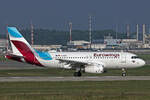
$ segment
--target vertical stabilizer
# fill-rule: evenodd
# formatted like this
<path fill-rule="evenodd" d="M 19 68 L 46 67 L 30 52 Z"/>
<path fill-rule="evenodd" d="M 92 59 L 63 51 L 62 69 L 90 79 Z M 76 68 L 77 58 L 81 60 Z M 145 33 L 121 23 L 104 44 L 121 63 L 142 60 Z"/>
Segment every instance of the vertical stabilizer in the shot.
<path fill-rule="evenodd" d="M 41 67 L 41 64 L 39 62 L 36 57 L 36 54 L 34 50 L 24 38 L 18 30 L 14 27 L 7 27 L 9 36 L 12 49 L 13 53 L 13 55 L 20 56 L 22 56 L 25 60 L 27 62 L 33 64 L 40 65 Z"/>

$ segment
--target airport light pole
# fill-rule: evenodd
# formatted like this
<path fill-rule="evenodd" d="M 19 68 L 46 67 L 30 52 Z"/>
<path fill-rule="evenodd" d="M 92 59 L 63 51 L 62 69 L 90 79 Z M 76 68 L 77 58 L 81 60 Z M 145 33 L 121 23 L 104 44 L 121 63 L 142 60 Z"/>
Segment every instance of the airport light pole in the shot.
<path fill-rule="evenodd" d="M 34 36 L 33 27 L 32 20 L 31 22 L 31 45 L 34 45 Z"/>
<path fill-rule="evenodd" d="M 72 40 L 72 22 L 69 22 L 69 26 L 70 34 L 70 44 Z"/>
<path fill-rule="evenodd" d="M 89 19 L 89 36 L 90 48 L 91 48 L 92 39 L 91 34 L 92 36 L 92 31 L 91 33 L 92 29 L 92 18 L 90 14 Z"/>

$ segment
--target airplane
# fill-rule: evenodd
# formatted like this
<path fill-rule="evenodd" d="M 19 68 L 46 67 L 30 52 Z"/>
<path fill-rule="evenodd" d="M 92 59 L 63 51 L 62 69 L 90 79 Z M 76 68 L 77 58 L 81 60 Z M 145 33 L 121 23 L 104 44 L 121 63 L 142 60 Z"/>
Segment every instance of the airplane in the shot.
<path fill-rule="evenodd" d="M 91 73 L 96 73 L 101 74 L 99 73 L 104 73 L 105 69 L 115 69 L 134 68 L 141 67 L 145 65 L 145 61 L 142 59 L 141 59 L 136 55 L 132 53 L 126 52 L 43 52 L 35 49 L 31 47 L 29 43 L 25 40 L 21 33 L 18 31 L 16 27 L 7 27 L 8 35 L 9 33 L 9 38 L 12 50 L 12 53 L 8 53 L 5 57 L 9 59 L 27 63 L 43 67 L 56 68 L 71 69 L 75 70 L 74 74 L 72 74 L 76 77 L 78 77 L 82 76 L 82 72 Z"/>

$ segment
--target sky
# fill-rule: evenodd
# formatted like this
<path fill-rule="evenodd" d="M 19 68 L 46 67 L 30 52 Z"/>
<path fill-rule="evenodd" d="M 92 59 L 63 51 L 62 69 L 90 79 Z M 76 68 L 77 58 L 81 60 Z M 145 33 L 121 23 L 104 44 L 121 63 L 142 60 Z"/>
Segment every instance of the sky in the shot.
<path fill-rule="evenodd" d="M 68 24 L 71 20 L 74 29 L 88 30 L 88 16 L 91 15 L 92 17 L 92 29 L 94 30 L 111 29 L 115 29 L 117 25 L 119 30 L 121 30 L 125 29 L 125 24 L 129 24 L 134 28 L 137 23 L 140 24 L 144 24 L 142 23 L 149 24 L 150 22 L 150 0 L 0 0 L 0 34 L 5 33 L 6 31 L 6 25 L 19 27 L 20 28 L 30 28 L 31 19 L 35 28 L 55 29 L 58 30 L 68 30 Z"/>

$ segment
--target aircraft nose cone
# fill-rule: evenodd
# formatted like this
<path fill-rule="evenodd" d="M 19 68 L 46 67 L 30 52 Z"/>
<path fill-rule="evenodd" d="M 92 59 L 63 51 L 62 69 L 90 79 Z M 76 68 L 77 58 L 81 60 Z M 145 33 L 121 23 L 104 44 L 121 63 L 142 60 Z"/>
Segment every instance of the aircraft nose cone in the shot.
<path fill-rule="evenodd" d="M 144 66 L 146 64 L 144 60 L 141 60 L 141 66 Z"/>

